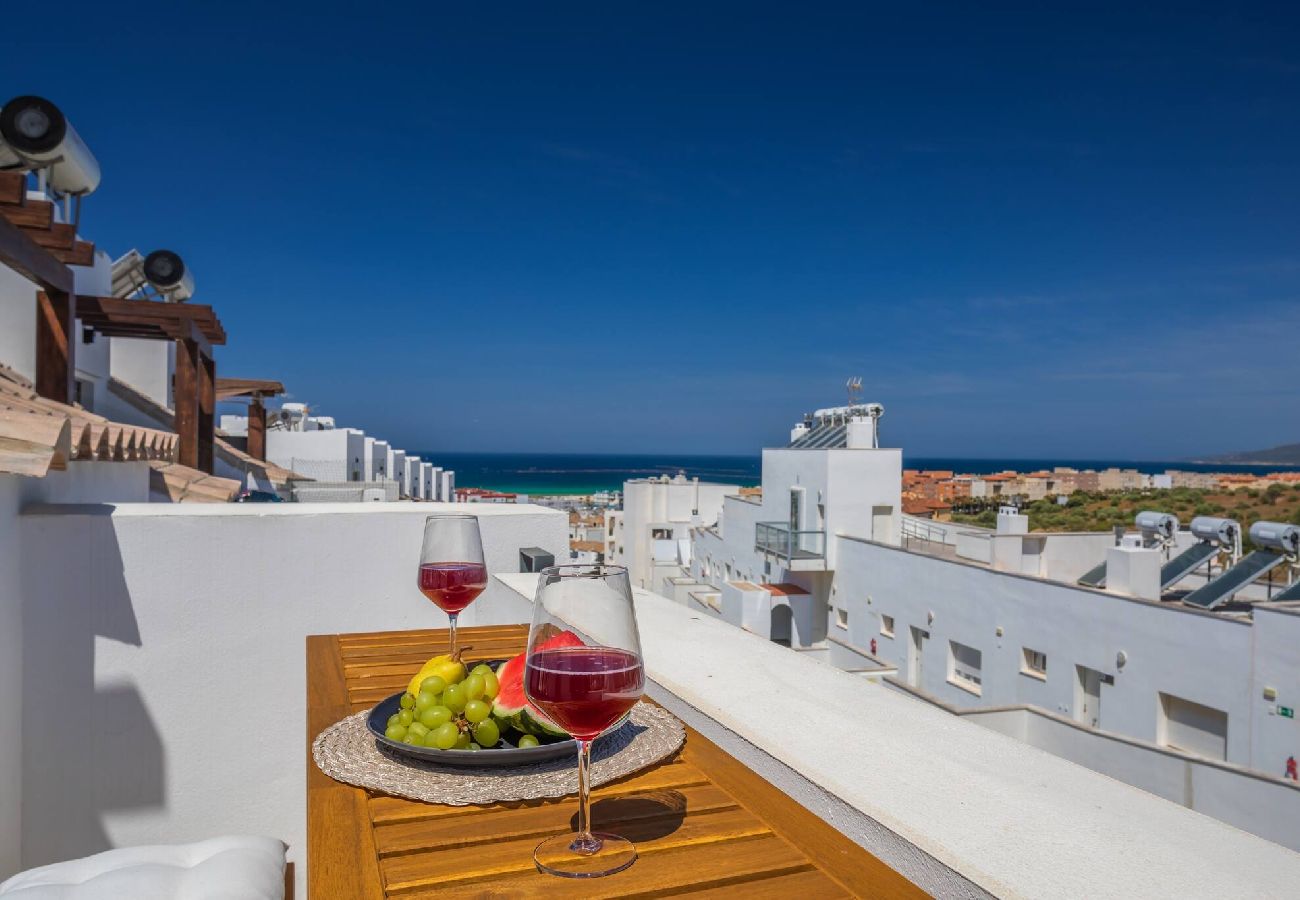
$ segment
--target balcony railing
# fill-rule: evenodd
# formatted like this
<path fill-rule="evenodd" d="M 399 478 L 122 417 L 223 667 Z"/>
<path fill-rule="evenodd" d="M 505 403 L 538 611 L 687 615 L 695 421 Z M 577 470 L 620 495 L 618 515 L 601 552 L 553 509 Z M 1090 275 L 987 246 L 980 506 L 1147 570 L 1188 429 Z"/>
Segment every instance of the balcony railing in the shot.
<path fill-rule="evenodd" d="M 793 530 L 786 522 L 756 523 L 756 550 L 790 560 L 819 560 L 825 557 L 825 531 L 801 530 Z"/>

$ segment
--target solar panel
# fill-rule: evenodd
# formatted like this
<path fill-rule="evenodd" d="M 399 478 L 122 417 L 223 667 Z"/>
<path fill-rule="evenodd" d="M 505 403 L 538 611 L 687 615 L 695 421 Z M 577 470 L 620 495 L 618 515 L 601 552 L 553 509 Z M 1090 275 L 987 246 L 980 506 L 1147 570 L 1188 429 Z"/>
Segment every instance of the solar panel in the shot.
<path fill-rule="evenodd" d="M 826 432 L 830 430 L 830 426 L 820 425 L 807 432 L 798 439 L 790 444 L 790 447 L 796 449 L 804 449 L 812 447 L 815 443 L 825 437 Z"/>
<path fill-rule="evenodd" d="M 1177 556 L 1164 564 L 1161 569 L 1161 591 L 1167 589 L 1191 573 L 1218 551 L 1218 546 L 1209 542 L 1202 541 L 1195 544 Z"/>
<path fill-rule="evenodd" d="M 1257 550 L 1244 557 L 1238 564 L 1203 586 L 1183 598 L 1183 603 L 1208 609 L 1212 609 L 1286 559 L 1283 554 L 1265 550 Z"/>
<path fill-rule="evenodd" d="M 846 446 L 847 427 L 843 425 L 834 426 L 828 425 L 823 425 L 815 428 L 790 444 L 791 449 L 823 449 Z"/>
<path fill-rule="evenodd" d="M 814 446 L 819 449 L 823 449 L 846 446 L 847 427 L 842 425 L 830 429 L 826 435 L 820 441 L 816 442 Z"/>
<path fill-rule="evenodd" d="M 1106 571 L 1107 567 L 1105 561 L 1087 572 L 1078 579 L 1077 583 L 1081 585 L 1097 588 L 1104 588 L 1106 581 Z"/>
<path fill-rule="evenodd" d="M 1286 601 L 1295 601 L 1300 600 L 1300 581 L 1296 581 L 1279 594 L 1270 599 L 1275 602 Z"/>

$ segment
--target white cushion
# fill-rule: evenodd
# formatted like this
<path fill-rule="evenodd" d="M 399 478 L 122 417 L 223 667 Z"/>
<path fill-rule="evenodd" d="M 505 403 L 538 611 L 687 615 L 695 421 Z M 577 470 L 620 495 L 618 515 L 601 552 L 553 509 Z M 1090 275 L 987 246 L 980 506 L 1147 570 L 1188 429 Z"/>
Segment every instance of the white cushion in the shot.
<path fill-rule="evenodd" d="M 281 841 L 266 837 L 228 836 L 182 845 L 143 846 L 110 850 L 88 857 L 54 864 L 22 872 L 0 884 L 0 896 L 6 900 L 282 900 L 284 895 L 285 845 Z"/>

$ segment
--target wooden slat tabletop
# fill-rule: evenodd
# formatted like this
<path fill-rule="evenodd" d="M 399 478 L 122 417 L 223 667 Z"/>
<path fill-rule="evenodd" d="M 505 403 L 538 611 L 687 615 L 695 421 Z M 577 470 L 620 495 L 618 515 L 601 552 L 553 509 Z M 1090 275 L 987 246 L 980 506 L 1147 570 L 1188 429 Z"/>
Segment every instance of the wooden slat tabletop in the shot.
<path fill-rule="evenodd" d="M 307 639 L 308 739 L 308 885 L 311 898 L 382 898 L 511 897 L 655 897 L 686 894 L 708 897 L 786 898 L 791 896 L 908 898 L 925 896 L 918 888 L 688 726 L 685 746 L 674 759 L 593 791 L 594 826 L 622 834 L 637 843 L 640 858 L 628 871 L 582 883 L 537 873 L 531 851 L 541 839 L 571 828 L 576 816 L 576 798 L 463 807 L 433 805 L 376 794 L 333 781 L 318 770 L 311 759 L 310 743 L 325 727 L 400 690 L 425 659 L 448 650 L 446 630 L 312 636 Z M 508 657 L 522 651 L 528 630 L 521 625 L 461 629 L 461 644 L 473 646 L 466 660 Z"/>

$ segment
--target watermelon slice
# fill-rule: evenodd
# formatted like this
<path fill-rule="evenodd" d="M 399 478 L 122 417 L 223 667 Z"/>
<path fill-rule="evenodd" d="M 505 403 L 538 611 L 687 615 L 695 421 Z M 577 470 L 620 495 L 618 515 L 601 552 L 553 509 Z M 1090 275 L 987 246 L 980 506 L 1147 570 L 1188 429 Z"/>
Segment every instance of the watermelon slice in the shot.
<path fill-rule="evenodd" d="M 521 733 L 543 736 L 568 737 L 567 733 L 538 710 L 526 697 L 523 684 L 526 651 L 501 664 L 496 673 L 499 684 L 499 690 L 493 706 L 493 715 Z M 583 641 L 572 631 L 562 631 L 553 637 L 537 644 L 534 650 L 542 650 L 583 645 Z"/>

